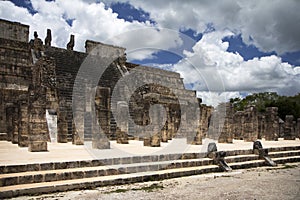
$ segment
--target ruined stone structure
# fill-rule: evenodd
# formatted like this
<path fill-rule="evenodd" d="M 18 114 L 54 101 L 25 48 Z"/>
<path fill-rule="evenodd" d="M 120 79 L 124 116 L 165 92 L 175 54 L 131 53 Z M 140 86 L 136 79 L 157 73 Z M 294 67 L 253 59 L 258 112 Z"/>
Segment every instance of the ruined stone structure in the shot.
<path fill-rule="evenodd" d="M 127 62 L 124 48 L 87 40 L 85 44 L 86 52 L 80 52 L 74 51 L 75 38 L 72 34 L 66 49 L 51 46 L 52 35 L 51 30 L 47 29 L 45 43 L 38 37 L 38 33 L 34 32 L 34 39 L 29 41 L 29 26 L 0 19 L 0 139 L 10 141 L 22 147 L 28 147 L 28 151 L 47 151 L 47 144 L 50 140 L 49 129 L 46 118 L 46 112 L 57 116 L 57 135 L 54 139 L 60 143 L 71 142 L 76 145 L 81 145 L 87 142 L 91 142 L 93 148 L 103 149 L 110 148 L 110 140 L 115 140 L 119 143 L 124 144 L 128 143 L 130 139 L 142 140 L 145 146 L 155 147 L 176 137 L 186 137 L 189 144 L 202 144 L 202 138 L 210 138 L 223 142 L 232 143 L 233 139 L 243 139 L 247 141 L 253 141 L 259 138 L 264 138 L 268 140 L 276 140 L 281 134 L 276 108 L 268 108 L 265 114 L 259 114 L 254 107 L 249 107 L 244 111 L 234 112 L 232 105 L 227 103 L 215 108 L 201 104 L 201 100 L 196 98 L 196 92 L 185 89 L 180 74 L 150 67 L 142 66 Z M 300 136 L 299 119 L 296 123 L 289 116 L 282 127 L 284 139 L 293 139 Z M 125 79 L 133 75 L 135 81 L 129 82 Z M 161 109 L 152 109 L 157 105 L 161 105 Z M 140 86 L 134 87 L 137 81 L 141 82 Z M 127 87 L 119 88 L 120 82 Z M 82 72 L 83 65 L 88 67 Z M 149 125 L 150 128 L 140 129 Z M 100 72 L 101 76 L 94 77 Z"/>
<path fill-rule="evenodd" d="M 265 112 L 261 113 L 257 112 L 256 107 L 252 106 L 247 107 L 244 111 L 240 111 L 234 112 L 230 103 L 226 103 L 227 111 L 225 116 L 224 123 L 222 130 L 227 130 L 219 132 L 218 141 L 224 143 L 224 142 L 228 143 L 232 142 L 232 138 L 237 139 L 241 139 L 247 141 L 256 141 L 257 139 L 274 140 L 278 140 L 279 137 L 290 140 L 299 137 L 298 130 L 300 123 L 293 121 L 293 116 L 291 115 L 286 116 L 285 122 L 278 117 L 278 107 L 268 107 Z M 212 133 L 216 134 L 217 130 Z"/>
<path fill-rule="evenodd" d="M 1 32 L 0 36 L 1 44 L 0 98 L 1 104 L 0 111 L 0 133 L 7 133 L 1 137 L 13 142 L 22 147 L 28 147 L 29 151 L 47 151 L 47 144 L 50 140 L 46 118 L 46 109 L 57 116 L 57 142 L 63 143 L 68 142 L 81 146 L 86 141 L 92 141 L 93 148 L 109 148 L 109 139 L 116 139 L 118 143 L 128 143 L 128 138 L 144 140 L 145 145 L 154 146 L 160 146 L 160 142 L 166 142 L 175 137 L 185 137 L 177 133 L 182 120 L 187 120 L 191 123 L 198 124 L 197 117 L 182 112 L 184 106 L 187 111 L 190 104 L 199 103 L 194 91 L 185 90 L 180 74 L 149 67 L 140 66 L 126 62 L 125 52 L 124 48 L 100 43 L 89 40 L 86 41 L 86 52 L 73 51 L 75 41 L 74 35 L 70 35 L 70 41 L 67 45 L 67 49 L 56 48 L 51 46 L 51 30 L 47 28 L 47 36 L 44 44 L 35 31 L 34 38 L 29 43 L 29 26 L 1 19 L 0 24 Z M 117 91 L 126 95 L 131 94 L 129 104 L 119 101 L 112 97 L 113 90 L 117 82 L 128 73 L 134 73 L 143 80 L 152 80 L 153 84 L 146 84 L 134 91 Z M 149 108 L 156 104 L 162 105 L 166 112 L 166 122 L 161 130 L 152 130 L 148 133 L 136 133 L 132 126 L 132 122 L 142 126 L 150 123 L 150 116 L 154 116 L 151 123 L 159 123 L 159 113 L 153 113 Z M 96 84 L 92 81 L 93 74 L 98 73 L 96 66 L 84 76 L 80 77 L 80 68 L 88 56 L 99 61 L 104 62 L 110 58 L 115 58 L 109 64 Z M 131 110 L 127 117 L 130 115 L 133 121 L 117 124 L 115 117 L 112 113 L 114 108 L 117 114 Z M 182 125 L 181 133 L 197 132 L 187 125 Z M 80 83 L 79 90 L 73 88 L 78 78 Z M 202 119 L 203 123 L 209 123 L 205 118 L 206 114 Z M 206 130 L 202 128 L 200 133 L 204 136 Z M 178 101 L 178 93 L 184 103 Z M 100 131 L 95 124 L 100 124 Z M 196 138 L 194 133 L 190 138 Z M 118 105 L 112 109 L 111 105 Z M 75 101 L 71 96 L 76 96 Z M 202 143 L 200 138 L 197 143 Z"/>

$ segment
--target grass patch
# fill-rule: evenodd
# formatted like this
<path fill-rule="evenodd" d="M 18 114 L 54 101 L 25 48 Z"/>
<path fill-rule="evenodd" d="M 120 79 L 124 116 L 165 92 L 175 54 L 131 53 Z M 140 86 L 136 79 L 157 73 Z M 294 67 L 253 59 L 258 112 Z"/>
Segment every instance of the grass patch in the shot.
<path fill-rule="evenodd" d="M 155 184 L 151 184 L 150 186 L 145 186 L 140 188 L 124 189 L 118 189 L 107 192 L 105 192 L 105 194 L 116 193 L 123 193 L 131 190 L 136 191 L 145 190 L 143 191 L 149 192 L 153 192 L 155 190 L 162 189 L 165 187 L 156 183 L 153 183 Z"/>
<path fill-rule="evenodd" d="M 117 190 L 108 191 L 110 192 L 105 192 L 105 194 L 116 193 L 123 193 L 128 191 L 131 189 L 115 189 Z"/>
<path fill-rule="evenodd" d="M 273 168 L 266 168 L 267 171 L 275 170 L 288 169 L 296 168 L 298 166 L 296 165 L 292 165 L 284 164 L 284 165 Z"/>
<path fill-rule="evenodd" d="M 286 169 L 295 168 L 298 166 L 296 165 L 287 165 L 287 164 L 283 166 L 282 169 Z"/>
<path fill-rule="evenodd" d="M 152 192 L 154 190 L 162 189 L 165 187 L 163 186 L 155 183 L 153 184 L 152 184 L 149 186 L 144 187 L 140 188 L 135 188 L 131 190 L 143 190 L 147 192 Z"/>

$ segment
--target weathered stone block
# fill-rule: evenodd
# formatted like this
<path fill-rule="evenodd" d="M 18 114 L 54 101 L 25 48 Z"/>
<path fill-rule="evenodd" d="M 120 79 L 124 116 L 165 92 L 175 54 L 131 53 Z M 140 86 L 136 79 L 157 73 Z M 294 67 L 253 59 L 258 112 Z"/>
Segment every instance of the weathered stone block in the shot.
<path fill-rule="evenodd" d="M 151 137 L 151 147 L 160 147 L 160 144 L 161 140 L 159 136 L 157 135 L 155 135 Z"/>
<path fill-rule="evenodd" d="M 31 141 L 29 142 L 28 151 L 32 152 L 47 151 L 47 142 L 41 141 Z"/>
<path fill-rule="evenodd" d="M 109 143 L 108 139 L 100 139 L 100 138 L 96 140 L 93 139 L 92 146 L 93 148 L 98 149 L 109 149 L 110 147 L 110 141 Z"/>
<path fill-rule="evenodd" d="M 151 146 L 151 139 L 149 138 L 144 138 L 143 142 L 144 140 L 143 145 L 146 146 Z"/>

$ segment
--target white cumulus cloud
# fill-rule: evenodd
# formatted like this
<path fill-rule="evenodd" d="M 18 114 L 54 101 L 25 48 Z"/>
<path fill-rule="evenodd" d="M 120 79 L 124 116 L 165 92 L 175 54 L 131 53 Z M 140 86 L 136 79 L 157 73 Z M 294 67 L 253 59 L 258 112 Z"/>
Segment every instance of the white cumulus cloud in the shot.
<path fill-rule="evenodd" d="M 233 0 L 218 0 L 214 1 L 208 0 L 191 0 L 187 1 L 175 0 L 155 0 L 149 1 L 129 0 L 129 2 L 137 8 L 141 8 L 150 14 L 150 17 L 162 26 L 177 30 L 190 28 L 202 34 L 207 28 L 207 24 L 212 24 L 218 30 L 228 29 L 236 33 L 241 33 L 243 40 L 248 44 L 252 44 L 264 51 L 275 51 L 280 54 L 287 52 L 299 51 L 300 47 L 300 42 L 299 38 L 300 32 L 300 1 L 296 0 L 271 0 L 253 0 L 249 1 Z M 114 1 L 108 0 L 105 2 L 112 2 Z M 128 0 L 122 1 L 127 3 Z"/>
<path fill-rule="evenodd" d="M 1 18 L 19 22 L 30 25 L 30 36 L 32 39 L 34 30 L 38 32 L 40 38 L 45 38 L 47 28 L 52 29 L 52 45 L 65 48 L 69 40 L 69 34 L 75 34 L 75 50 L 84 51 L 84 42 L 88 39 L 116 45 L 128 48 L 132 51 L 135 50 L 135 54 L 128 54 L 129 60 L 134 59 L 143 59 L 151 57 L 156 52 L 160 49 L 164 49 L 175 48 L 182 43 L 181 39 L 178 34 L 174 34 L 170 35 L 166 32 L 162 30 L 157 26 L 150 23 L 149 21 L 143 22 L 134 21 L 130 22 L 117 18 L 118 14 L 113 12 L 112 9 L 105 7 L 104 3 L 89 3 L 82 0 L 75 0 L 71 1 L 57 0 L 52 2 L 36 0 L 31 1 L 34 10 L 38 12 L 32 15 L 24 8 L 18 7 L 7 1 L 0 1 L 0 16 Z M 72 27 L 65 20 L 73 20 Z M 138 52 L 138 48 L 144 48 Z"/>
<path fill-rule="evenodd" d="M 293 95 L 299 93 L 300 83 L 300 75 L 299 66 L 295 67 L 287 63 L 282 62 L 281 58 L 274 55 L 256 58 L 246 61 L 238 54 L 236 53 L 227 52 L 228 44 L 221 39 L 232 34 L 230 31 L 216 31 L 205 34 L 202 39 L 195 44 L 192 52 L 185 52 L 187 57 L 183 59 L 173 66 L 174 70 L 181 73 L 184 79 L 185 84 L 200 92 L 215 92 L 218 94 L 225 92 L 252 92 L 273 91 L 283 95 Z"/>

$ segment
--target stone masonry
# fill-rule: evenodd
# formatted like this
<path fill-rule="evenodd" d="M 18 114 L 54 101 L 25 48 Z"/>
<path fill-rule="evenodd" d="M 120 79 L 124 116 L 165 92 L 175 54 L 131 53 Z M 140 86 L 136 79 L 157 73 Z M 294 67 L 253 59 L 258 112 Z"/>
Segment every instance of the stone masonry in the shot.
<path fill-rule="evenodd" d="M 182 78 L 179 73 L 148 67 L 126 62 L 126 50 L 127 49 L 90 40 L 86 40 L 85 44 L 86 52 L 79 52 L 74 50 L 75 36 L 71 35 L 66 49 L 51 46 L 52 34 L 50 29 L 45 30 L 46 36 L 45 40 L 40 39 L 37 32 L 34 32 L 34 38 L 29 41 L 29 26 L 18 23 L 0 19 L 0 139 L 4 139 L 34 152 L 47 151 L 47 142 L 50 142 L 49 129 L 46 118 L 47 110 L 57 115 L 57 142 L 62 143 L 71 142 L 75 145 L 82 145 L 86 142 L 91 142 L 93 147 L 100 149 L 110 148 L 110 140 L 115 140 L 119 143 L 124 144 L 128 143 L 130 139 L 142 140 L 145 146 L 156 147 L 175 138 L 186 137 L 187 143 L 201 145 L 203 138 L 211 138 L 221 142 L 232 143 L 233 139 L 243 139 L 247 142 L 262 138 L 269 140 L 277 140 L 281 133 L 279 129 L 283 130 L 282 136 L 286 139 L 294 139 L 300 136 L 300 120 L 293 121 L 293 116 L 287 116 L 283 126 L 277 115 L 277 108 L 267 108 L 266 113 L 258 113 L 255 107 L 251 106 L 243 111 L 234 112 L 233 107 L 230 103 L 225 103 L 215 108 L 201 104 L 201 99 L 196 98 L 196 92 L 185 89 Z M 126 77 L 131 75 L 135 76 L 135 81 L 127 81 Z M 88 65 L 87 70 L 82 74 L 82 65 Z M 155 127 L 151 129 L 137 129 L 137 127 L 148 127 Z M 139 80 L 141 85 L 137 88 L 133 87 Z M 101 77 L 93 77 L 102 70 Z M 119 88 L 120 81 L 125 87 Z M 152 109 L 159 105 L 162 109 Z"/>
<path fill-rule="evenodd" d="M 121 143 L 128 143 L 128 137 L 143 140 L 150 138 L 150 146 L 160 146 L 160 142 L 166 142 L 172 138 L 185 136 L 176 133 L 179 128 L 182 113 L 186 119 L 198 125 L 194 115 L 189 116 L 180 112 L 180 105 L 176 97 L 169 88 L 176 90 L 176 94 L 180 94 L 184 99 L 187 111 L 190 105 L 198 101 L 194 91 L 185 90 L 180 74 L 148 67 L 140 66 L 126 62 L 125 52 L 124 48 L 104 44 L 90 40 L 86 41 L 86 52 L 73 51 L 76 36 L 72 35 L 66 49 L 51 47 L 52 33 L 48 28 L 44 45 L 37 32 L 33 33 L 35 38 L 29 41 L 29 26 L 0 19 L 1 61 L 0 76 L 1 112 L 0 122 L 1 126 L 0 132 L 6 133 L 6 139 L 23 147 L 29 147 L 29 151 L 47 151 L 47 144 L 50 140 L 46 118 L 46 109 L 50 110 L 57 115 L 57 142 L 71 142 L 76 145 L 82 145 L 86 141 L 92 141 L 94 148 L 109 148 L 109 139 L 115 139 Z M 143 133 L 136 133 L 132 127 L 133 121 L 117 124 L 110 105 L 119 105 L 118 112 L 122 113 L 129 109 L 134 122 L 144 126 L 150 121 L 149 115 L 153 116 L 153 120 L 159 122 L 159 113 L 149 113 L 147 109 L 154 104 L 162 104 L 167 114 L 165 124 L 161 130 L 153 130 L 149 137 L 142 137 Z M 107 67 L 97 85 L 89 80 L 89 76 L 81 77 L 84 93 L 73 93 L 73 87 L 80 67 L 89 53 L 97 59 L 111 58 L 113 52 L 117 52 L 118 57 Z M 113 89 L 121 77 L 130 72 L 138 74 L 141 79 L 152 80 L 157 85 L 149 85 L 140 89 L 139 93 L 128 91 L 133 95 L 129 104 L 115 101 L 112 97 Z M 193 133 L 194 130 L 183 124 L 181 134 L 186 132 Z M 72 95 L 76 95 L 78 101 L 72 102 Z M 87 75 L 93 75 L 94 71 L 89 71 Z M 96 47 L 100 47 L 98 51 L 92 51 Z M 202 119 L 203 123 L 208 124 L 207 120 Z M 96 128 L 99 124 L 101 129 Z M 166 84 L 166 88 L 161 86 Z M 204 127 L 202 132 L 206 131 Z M 74 103 L 75 107 L 71 108 Z"/>

